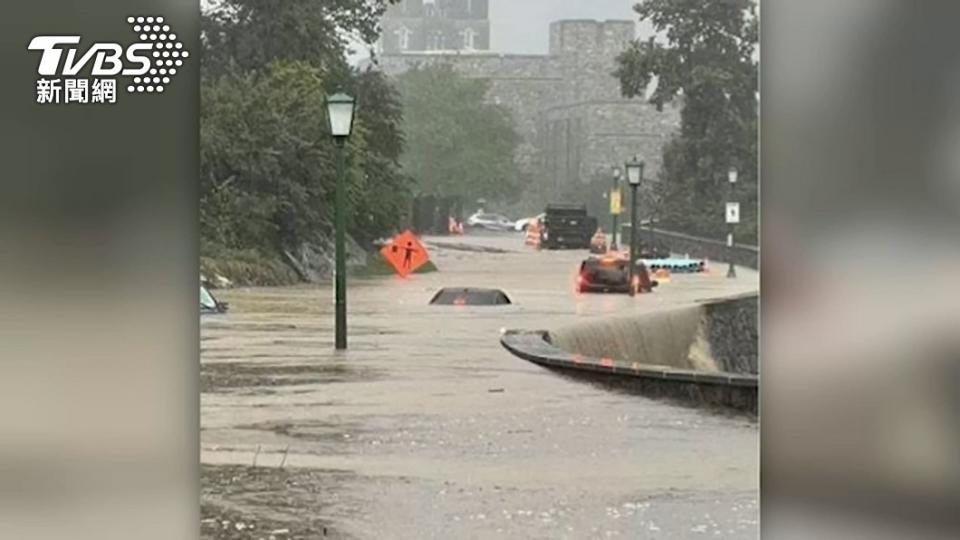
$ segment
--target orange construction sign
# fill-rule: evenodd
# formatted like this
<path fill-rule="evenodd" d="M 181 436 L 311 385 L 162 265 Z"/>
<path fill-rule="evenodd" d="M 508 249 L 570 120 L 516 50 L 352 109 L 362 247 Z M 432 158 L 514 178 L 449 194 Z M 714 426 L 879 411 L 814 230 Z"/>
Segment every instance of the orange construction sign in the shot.
<path fill-rule="evenodd" d="M 391 242 L 383 247 L 380 251 L 383 256 L 394 268 L 398 275 L 405 278 L 429 261 L 429 255 L 426 249 L 412 232 L 407 230 L 393 238 Z"/>

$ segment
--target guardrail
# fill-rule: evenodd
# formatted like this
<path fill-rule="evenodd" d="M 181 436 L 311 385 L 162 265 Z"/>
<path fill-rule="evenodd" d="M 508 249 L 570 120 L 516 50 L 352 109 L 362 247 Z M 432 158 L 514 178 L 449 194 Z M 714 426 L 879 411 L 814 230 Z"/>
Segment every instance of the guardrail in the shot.
<path fill-rule="evenodd" d="M 693 258 L 708 259 L 712 261 L 718 261 L 729 262 L 731 250 L 724 241 L 694 236 L 682 233 L 653 228 L 655 240 L 664 241 L 673 253 L 688 255 Z M 759 247 L 745 244 L 734 244 L 732 251 L 733 263 L 740 266 L 756 269 L 759 267 Z M 639 237 L 645 239 L 650 232 L 650 227 L 640 226 L 637 232 Z M 622 228 L 622 238 L 629 238 L 630 223 L 626 223 Z"/>

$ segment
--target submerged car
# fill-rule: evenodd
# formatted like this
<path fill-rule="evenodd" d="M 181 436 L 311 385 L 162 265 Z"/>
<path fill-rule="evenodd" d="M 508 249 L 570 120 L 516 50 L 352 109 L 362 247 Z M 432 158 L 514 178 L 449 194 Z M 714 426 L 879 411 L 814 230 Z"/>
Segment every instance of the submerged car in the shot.
<path fill-rule="evenodd" d="M 514 230 L 518 232 L 525 232 L 531 223 L 537 222 L 541 222 L 544 220 L 546 213 L 542 213 L 537 216 L 519 219 L 514 224 Z"/>
<path fill-rule="evenodd" d="M 632 283 L 631 282 L 627 258 L 611 255 L 599 257 L 590 257 L 582 261 L 577 277 L 576 291 L 580 293 L 603 293 L 610 292 L 614 293 L 649 292 L 659 284 L 650 278 L 648 271 L 644 265 L 640 264 L 635 267 Z"/>
<path fill-rule="evenodd" d="M 201 284 L 200 289 L 200 308 L 201 314 L 219 314 L 226 313 L 229 305 L 225 302 L 221 302 L 214 297 L 205 286 Z"/>
<path fill-rule="evenodd" d="M 449 305 L 460 306 L 471 305 L 494 306 L 509 305 L 512 303 L 508 296 L 502 291 L 498 289 L 467 287 L 448 287 L 439 290 L 429 302 L 432 305 Z"/>
<path fill-rule="evenodd" d="M 513 228 L 514 222 L 499 214 L 486 213 L 482 212 L 477 212 L 469 217 L 467 221 L 467 226 L 492 230 L 505 231 Z"/>

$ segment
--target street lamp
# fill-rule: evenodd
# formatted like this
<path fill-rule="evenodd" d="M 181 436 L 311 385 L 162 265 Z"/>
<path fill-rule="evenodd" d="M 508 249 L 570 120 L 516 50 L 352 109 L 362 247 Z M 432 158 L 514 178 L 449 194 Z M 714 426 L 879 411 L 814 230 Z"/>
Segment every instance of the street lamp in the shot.
<path fill-rule="evenodd" d="M 337 146 L 337 173 L 335 203 L 335 310 L 335 349 L 344 351 L 347 347 L 345 235 L 346 222 L 345 217 L 346 192 L 345 185 L 345 168 L 344 164 L 345 144 L 351 133 L 353 124 L 355 104 L 354 98 L 343 93 L 338 93 L 327 97 L 326 102 L 330 132 Z"/>
<path fill-rule="evenodd" d="M 618 167 L 613 167 L 613 186 L 610 193 L 610 211 L 612 218 L 612 235 L 610 247 L 611 252 L 618 250 L 617 235 L 618 218 L 622 208 L 621 201 L 621 194 L 619 186 L 621 172 Z"/>
<path fill-rule="evenodd" d="M 637 223 L 636 218 L 636 198 L 637 190 L 643 178 L 644 162 L 634 157 L 631 161 L 625 164 L 625 168 L 629 185 L 631 189 L 631 223 L 629 253 L 630 259 L 628 265 L 630 292 L 631 296 L 635 294 L 634 279 L 634 267 L 636 263 L 636 256 L 635 252 Z"/>
<path fill-rule="evenodd" d="M 731 166 L 728 171 L 728 198 L 726 214 L 726 221 L 728 225 L 728 231 L 727 240 L 729 265 L 728 267 L 727 278 L 735 278 L 736 274 L 734 262 L 734 230 L 735 226 L 739 221 L 739 203 L 733 201 L 736 183 L 738 178 L 738 171 L 736 167 Z"/>

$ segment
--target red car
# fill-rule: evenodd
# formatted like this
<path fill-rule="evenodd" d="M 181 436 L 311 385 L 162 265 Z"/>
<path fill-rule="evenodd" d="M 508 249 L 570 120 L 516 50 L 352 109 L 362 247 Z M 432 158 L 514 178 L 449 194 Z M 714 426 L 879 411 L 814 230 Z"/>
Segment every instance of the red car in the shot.
<path fill-rule="evenodd" d="M 639 264 L 634 270 L 633 283 L 630 282 L 628 259 L 612 255 L 601 257 L 590 257 L 582 262 L 578 273 L 576 290 L 581 293 L 598 292 L 631 293 L 631 286 L 634 292 L 650 292 L 659 284 L 651 279 L 645 265 Z"/>

